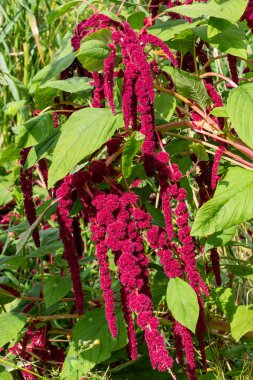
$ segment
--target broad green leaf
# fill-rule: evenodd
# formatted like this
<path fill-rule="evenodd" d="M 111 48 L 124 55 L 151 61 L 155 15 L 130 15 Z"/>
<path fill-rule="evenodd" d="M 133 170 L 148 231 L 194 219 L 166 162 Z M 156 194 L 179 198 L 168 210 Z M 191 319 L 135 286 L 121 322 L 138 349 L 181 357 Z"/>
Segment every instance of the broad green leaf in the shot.
<path fill-rule="evenodd" d="M 81 46 L 86 42 L 89 41 L 101 41 L 105 43 L 106 45 L 113 42 L 112 37 L 111 39 L 112 32 L 110 29 L 106 28 L 103 28 L 89 34 L 83 38 Z M 81 51 L 81 48 L 80 49 Z"/>
<path fill-rule="evenodd" d="M 100 10 L 100 14 L 102 14 L 108 17 L 117 22 L 121 23 L 122 21 L 116 14 L 110 11 L 106 10 L 102 10 L 101 12 Z M 131 5 L 132 7 L 132 4 Z"/>
<path fill-rule="evenodd" d="M 17 337 L 17 335 L 24 326 L 26 323 L 27 318 L 25 314 L 21 313 L 9 312 L 8 313 L 4 313 L 0 314 L 0 347 L 3 347 L 4 345 Z"/>
<path fill-rule="evenodd" d="M 84 316 L 80 318 L 80 319 L 74 327 L 73 332 L 73 341 L 75 346 L 69 351 L 64 364 L 61 376 L 62 380 L 72 379 L 71 374 L 77 372 L 79 377 L 77 377 L 78 380 L 94 367 L 95 365 L 104 361 L 111 357 L 112 352 L 120 349 L 126 346 L 127 342 L 127 338 L 123 315 L 122 312 L 116 314 L 118 325 L 118 337 L 114 339 L 111 336 L 105 316 L 104 309 L 94 309 L 94 310 L 86 312 Z"/>
<path fill-rule="evenodd" d="M 18 146 L 21 148 L 29 147 L 35 145 L 49 137 L 53 132 L 54 130 L 52 114 L 50 113 L 44 113 L 27 121 L 20 127 L 18 137 Z"/>
<path fill-rule="evenodd" d="M 213 109 L 210 113 L 211 114 L 217 117 L 228 117 L 228 113 L 227 108 L 226 106 L 221 106 L 223 107 L 217 107 Z"/>
<path fill-rule="evenodd" d="M 70 278 L 66 277 L 58 277 L 54 276 L 56 277 L 45 277 L 44 282 L 44 294 L 46 307 L 48 308 L 56 303 L 68 293 L 72 287 L 72 282 Z"/>
<path fill-rule="evenodd" d="M 206 241 L 205 248 L 205 252 L 214 247 L 218 247 L 226 245 L 226 244 L 232 240 L 236 232 L 237 228 L 237 226 L 233 226 L 225 230 L 217 232 L 208 237 Z"/>
<path fill-rule="evenodd" d="M 164 216 L 162 212 L 159 208 L 155 208 L 151 203 L 147 202 L 145 205 L 148 212 L 152 217 L 152 222 L 157 225 L 164 228 L 165 227 L 165 223 Z"/>
<path fill-rule="evenodd" d="M 22 107 L 26 104 L 26 100 L 21 100 L 17 101 L 9 102 L 3 107 L 4 114 L 5 113 L 10 116 L 14 117 Z"/>
<path fill-rule="evenodd" d="M 20 238 L 17 243 L 16 248 L 16 252 L 17 254 L 22 250 L 33 231 L 38 225 L 42 219 L 44 215 L 58 200 L 56 199 L 46 207 L 36 219 L 34 223 L 30 226 L 29 227 L 26 231 L 21 234 L 20 233 Z"/>
<path fill-rule="evenodd" d="M 210 39 L 230 28 L 233 24 L 230 22 L 226 20 L 217 18 L 215 17 L 210 17 L 208 21 L 207 33 L 207 37 Z"/>
<path fill-rule="evenodd" d="M 73 0 L 57 7 L 53 10 L 48 13 L 47 18 L 49 24 L 51 24 L 55 19 L 60 17 L 74 8 L 83 2 L 80 0 Z M 69 13 L 68 14 L 69 16 Z"/>
<path fill-rule="evenodd" d="M 160 93 L 156 95 L 155 100 L 155 111 L 157 114 L 157 118 L 162 119 L 163 119 L 168 122 L 169 122 L 175 110 L 176 106 L 176 101 L 174 97 L 168 94 L 164 93 Z"/>
<path fill-rule="evenodd" d="M 46 154 L 51 153 L 52 153 L 60 136 L 60 128 L 57 128 L 53 130 L 53 132 L 47 138 L 40 143 L 32 147 L 27 157 L 24 167 L 25 170 L 31 167 L 38 161 L 42 158 L 46 156 Z"/>
<path fill-rule="evenodd" d="M 5 367 L 1 366 L 0 367 L 0 380 L 13 380 L 13 378 L 12 374 L 5 369 Z"/>
<path fill-rule="evenodd" d="M 105 58 L 110 54 L 110 50 L 106 44 L 104 42 L 95 40 L 96 41 L 88 41 L 82 44 L 80 50 L 80 51 L 77 55 L 77 57 L 80 62 L 87 70 L 92 71 L 98 71 L 103 69 L 104 62 L 104 58 Z"/>
<path fill-rule="evenodd" d="M 219 33 L 217 33 L 213 38 L 208 38 L 208 29 L 206 26 L 202 26 L 198 27 L 194 30 L 195 34 L 206 42 L 207 42 L 213 47 L 218 49 L 219 51 L 233 55 L 246 59 L 247 57 L 247 44 L 245 32 L 243 28 L 242 24 L 238 23 L 239 24 L 234 24 L 229 28 Z M 216 24 L 219 28 L 219 19 L 216 19 Z"/>
<path fill-rule="evenodd" d="M 217 33 L 213 38 L 209 38 L 208 40 L 212 46 L 216 48 L 220 51 L 226 53 L 246 59 L 247 57 L 247 42 L 245 32 L 243 26 L 240 24 L 235 24 L 219 33 Z M 219 25 L 220 19 L 216 19 L 213 25 Z"/>
<path fill-rule="evenodd" d="M 253 330 L 253 305 L 251 304 L 246 306 L 247 305 L 238 306 L 232 320 L 231 325 L 231 334 L 234 339 L 238 342 L 243 335 L 252 330 Z"/>
<path fill-rule="evenodd" d="M 227 264 L 227 267 L 231 273 L 237 276 L 241 277 L 245 277 L 249 279 L 252 279 L 253 275 L 253 270 L 252 266 L 241 265 L 235 265 Z"/>
<path fill-rule="evenodd" d="M 53 251 L 54 255 L 57 250 L 62 248 L 63 246 L 62 242 L 59 240 L 51 243 L 49 242 L 48 244 L 44 245 L 37 249 L 31 252 L 28 256 L 32 258 L 42 257 L 52 253 Z"/>
<path fill-rule="evenodd" d="M 142 29 L 144 20 L 146 16 L 147 15 L 143 12 L 135 12 L 128 17 L 127 21 L 130 25 L 132 29 L 136 29 L 138 30 Z"/>
<path fill-rule="evenodd" d="M 71 93 L 74 93 L 82 91 L 88 91 L 92 89 L 89 78 L 84 77 L 75 77 L 64 80 L 52 80 L 47 82 L 40 87 L 41 88 L 46 88 L 48 87 Z"/>
<path fill-rule="evenodd" d="M 247 0 L 212 0 L 207 3 L 195 3 L 185 6 L 185 5 L 173 7 L 173 12 L 176 13 L 193 18 L 197 18 L 202 16 L 209 17 L 214 17 L 218 18 L 225 19 L 234 23 L 238 21 L 244 12 L 247 5 Z"/>
<path fill-rule="evenodd" d="M 190 23 L 184 19 L 180 19 L 178 20 L 170 20 L 163 22 L 160 21 L 155 23 L 155 25 L 147 29 L 149 33 L 154 35 L 157 36 L 164 41 L 168 41 L 172 39 L 176 35 L 180 34 L 186 30 L 194 29 L 197 25 L 201 24 L 203 21 L 200 20 Z"/>
<path fill-rule="evenodd" d="M 2 188 L 0 185 L 0 206 L 6 204 L 10 202 L 13 198 L 8 189 L 9 188 Z"/>
<path fill-rule="evenodd" d="M 30 85 L 29 90 L 32 95 L 38 88 L 39 87 L 46 82 L 56 77 L 64 70 L 70 66 L 73 62 L 75 58 L 75 54 L 73 51 L 73 49 L 69 43 L 66 47 L 64 51 L 49 64 L 39 71 L 33 78 Z"/>
<path fill-rule="evenodd" d="M 203 83 L 202 79 L 194 75 L 189 73 L 182 70 L 177 69 L 176 71 L 175 69 L 175 77 L 177 92 L 178 92 L 182 95 L 196 102 L 201 108 L 205 109 L 206 107 L 210 102 L 210 98 Z"/>
<path fill-rule="evenodd" d="M 195 333 L 196 325 L 198 320 L 199 312 L 199 306 L 197 296 L 195 292 L 190 285 L 178 277 L 170 279 L 168 284 L 166 298 L 168 307 L 172 314 L 175 319 L 194 333 Z"/>
<path fill-rule="evenodd" d="M 151 380 L 172 380 L 172 378 L 169 374 L 164 372 L 160 372 L 157 370 L 153 370 L 151 366 L 149 356 L 147 355 L 143 355 L 135 361 L 128 361 L 124 363 L 117 366 L 110 371 L 110 378 L 113 380 Z"/>
<path fill-rule="evenodd" d="M 226 288 L 218 287 L 220 288 L 213 289 L 211 293 L 211 297 L 217 305 L 220 310 L 231 320 L 233 315 L 236 310 L 236 306 L 235 297 L 233 290 L 230 288 Z"/>
<path fill-rule="evenodd" d="M 60 137 L 53 152 L 52 163 L 49 169 L 49 177 L 48 184 L 49 188 L 55 183 L 69 173 L 73 169 L 76 164 L 86 157 L 93 153 L 98 149 L 114 134 L 115 130 L 123 125 L 122 115 L 118 114 L 114 116 L 110 109 L 94 108 L 85 108 L 72 114 L 62 127 Z"/>
<path fill-rule="evenodd" d="M 233 127 L 242 141 L 252 148 L 253 148 L 253 133 L 252 129 L 253 107 L 253 83 L 249 83 L 238 87 L 230 91 L 228 99 L 227 107 L 228 115 L 232 123 Z"/>
<path fill-rule="evenodd" d="M 253 183 L 253 172 L 239 167 L 233 167 L 228 170 L 226 175 L 219 183 L 212 199 L 206 202 L 197 212 L 192 228 L 191 236 L 207 236 L 220 231 L 230 228 L 253 218 L 253 205 L 252 201 Z"/>
<path fill-rule="evenodd" d="M 142 145 L 144 140 L 144 136 L 142 133 L 138 132 L 134 132 L 124 145 L 123 151 L 122 154 L 122 172 L 125 178 L 127 178 L 131 175 L 132 169 L 132 162 L 134 157 L 140 149 Z"/>
<path fill-rule="evenodd" d="M 199 161 L 208 161 L 209 159 L 209 157 L 207 153 L 206 154 L 205 146 L 203 144 L 197 143 L 193 143 L 188 147 L 190 147 L 193 152 L 194 152 L 196 156 Z"/>
<path fill-rule="evenodd" d="M 19 158 L 20 156 L 20 148 L 16 146 L 18 145 L 16 144 L 9 144 L 7 147 L 0 152 L 0 163 L 2 164 L 4 163 L 13 161 Z"/>
<path fill-rule="evenodd" d="M 163 270 L 157 270 L 157 271 L 154 277 L 153 283 L 151 288 L 152 298 L 155 308 L 160 303 L 162 299 L 165 299 L 168 282 L 168 278 L 167 277 L 164 273 Z"/>

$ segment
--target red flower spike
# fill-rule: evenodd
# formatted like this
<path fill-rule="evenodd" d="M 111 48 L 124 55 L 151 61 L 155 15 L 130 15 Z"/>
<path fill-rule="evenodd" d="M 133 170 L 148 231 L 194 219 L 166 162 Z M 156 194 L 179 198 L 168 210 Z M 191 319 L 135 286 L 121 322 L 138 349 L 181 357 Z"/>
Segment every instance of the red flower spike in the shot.
<path fill-rule="evenodd" d="M 72 188 L 70 184 L 72 179 L 72 176 L 67 176 L 64 180 L 61 186 L 57 189 L 56 194 L 58 198 L 58 205 L 57 210 L 59 227 L 60 231 L 60 237 L 63 242 L 64 246 L 64 257 L 67 261 L 69 266 L 76 300 L 76 305 L 78 314 L 81 315 L 83 312 L 84 302 L 84 298 L 80 274 L 80 267 L 78 261 L 78 254 L 77 256 L 75 241 L 73 235 L 73 220 L 69 215 L 71 210 L 73 206 L 72 193 Z"/>
<path fill-rule="evenodd" d="M 210 250 L 210 257 L 212 265 L 212 269 L 214 274 L 217 286 L 221 286 L 221 282 L 220 267 L 220 261 L 218 252 L 216 248 L 214 248 Z"/>
<path fill-rule="evenodd" d="M 224 146 L 220 146 L 216 151 L 214 156 L 214 160 L 212 169 L 211 182 L 211 187 L 213 191 L 216 187 L 217 183 L 218 182 L 220 178 L 218 175 L 218 171 L 221 159 L 222 159 L 222 156 L 225 150 L 225 148 Z"/>
<path fill-rule="evenodd" d="M 113 95 L 114 83 L 114 69 L 116 57 L 116 47 L 112 44 L 107 45 L 110 47 L 111 51 L 110 55 L 104 60 L 104 91 L 105 97 L 108 101 L 112 111 L 114 115 L 115 114 L 114 93 Z"/>

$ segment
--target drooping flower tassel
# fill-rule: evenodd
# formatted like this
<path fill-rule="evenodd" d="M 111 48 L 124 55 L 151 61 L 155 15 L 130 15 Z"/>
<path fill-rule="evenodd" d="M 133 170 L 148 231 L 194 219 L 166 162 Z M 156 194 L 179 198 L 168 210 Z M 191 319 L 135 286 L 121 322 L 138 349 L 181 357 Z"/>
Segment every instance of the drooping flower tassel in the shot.
<path fill-rule="evenodd" d="M 84 301 L 84 297 L 82 287 L 80 272 L 80 268 L 77 255 L 75 241 L 73 235 L 73 220 L 70 216 L 70 212 L 73 206 L 72 192 L 73 190 L 71 186 L 71 176 L 67 176 L 64 180 L 60 187 L 56 190 L 56 195 L 58 199 L 58 205 L 57 210 L 59 227 L 60 233 L 60 237 L 64 245 L 64 257 L 67 261 L 69 266 L 76 300 L 76 306 L 78 314 L 80 315 L 83 313 Z"/>
<path fill-rule="evenodd" d="M 218 182 L 220 178 L 218 175 L 218 171 L 221 159 L 223 154 L 225 150 L 225 148 L 224 146 L 220 146 L 216 151 L 214 156 L 214 160 L 212 169 L 211 182 L 211 187 L 213 191 L 216 187 L 217 183 Z"/>

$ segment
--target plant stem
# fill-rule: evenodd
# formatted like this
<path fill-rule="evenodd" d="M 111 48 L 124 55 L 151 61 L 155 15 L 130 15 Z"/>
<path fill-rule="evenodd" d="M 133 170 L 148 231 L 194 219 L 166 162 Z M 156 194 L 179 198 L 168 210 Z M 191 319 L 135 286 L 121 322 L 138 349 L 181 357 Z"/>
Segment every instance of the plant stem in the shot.
<path fill-rule="evenodd" d="M 62 315 L 57 315 L 39 316 L 31 316 L 27 319 L 30 324 L 30 322 L 39 321 L 43 321 L 59 319 L 77 319 L 81 317 L 77 314 L 60 314 Z"/>
<path fill-rule="evenodd" d="M 231 86 L 235 88 L 239 86 L 233 81 L 229 78 L 225 76 L 222 74 L 210 72 L 206 72 L 208 73 L 201 74 L 200 77 L 200 78 L 211 77 L 216 77 L 220 78 L 224 81 L 228 82 Z"/>
<path fill-rule="evenodd" d="M 41 376 L 38 374 L 34 372 L 29 370 L 22 367 L 20 367 L 11 362 L 9 362 L 0 358 L 0 363 L 2 363 L 12 367 L 18 370 L 22 370 L 20 371 L 25 372 L 35 376 L 40 379 L 44 380 L 48 380 L 45 377 Z"/>

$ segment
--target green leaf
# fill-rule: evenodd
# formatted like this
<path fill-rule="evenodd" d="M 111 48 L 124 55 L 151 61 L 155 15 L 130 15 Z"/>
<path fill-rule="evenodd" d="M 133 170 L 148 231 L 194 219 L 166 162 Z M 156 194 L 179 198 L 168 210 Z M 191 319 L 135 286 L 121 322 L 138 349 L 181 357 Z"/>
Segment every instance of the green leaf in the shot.
<path fill-rule="evenodd" d="M 23 108 L 26 103 L 26 100 L 18 100 L 20 101 L 16 101 L 8 102 L 3 108 L 3 112 L 7 114 L 9 116 L 13 117 L 17 114 L 19 110 Z"/>
<path fill-rule="evenodd" d="M 8 313 L 4 313 L 0 314 L 0 347 L 2 348 L 4 345 L 17 337 L 17 335 L 24 326 L 26 323 L 27 318 L 25 314 L 21 313 L 9 312 Z"/>
<path fill-rule="evenodd" d="M 172 314 L 175 319 L 194 333 L 195 333 L 196 325 L 198 320 L 199 312 L 199 306 L 197 296 L 191 286 L 180 278 L 177 277 L 170 280 L 168 284 L 166 298 L 168 307 Z"/>
<path fill-rule="evenodd" d="M 20 233 L 20 238 L 17 243 L 16 248 L 16 252 L 17 254 L 22 250 L 33 231 L 35 229 L 42 219 L 44 215 L 58 200 L 56 199 L 46 207 L 36 219 L 34 223 L 30 226 L 29 227 L 26 231 L 21 234 Z"/>
<path fill-rule="evenodd" d="M 164 216 L 162 212 L 159 208 L 155 208 L 151 203 L 147 202 L 145 205 L 148 212 L 152 217 L 152 222 L 157 225 L 164 228 L 165 227 L 165 223 Z"/>
<path fill-rule="evenodd" d="M 20 127 L 18 137 L 18 145 L 20 148 L 29 147 L 35 145 L 49 137 L 54 131 L 53 120 L 51 113 L 44 113 L 27 121 Z"/>
<path fill-rule="evenodd" d="M 51 135 L 50 135 L 44 140 L 40 143 L 32 147 L 27 157 L 24 167 L 25 170 L 31 167 L 38 161 L 42 158 L 46 156 L 46 154 L 51 153 L 52 153 L 60 136 L 60 128 L 55 128 L 52 133 Z"/>
<path fill-rule="evenodd" d="M 111 35 L 112 35 L 112 31 L 110 29 L 106 28 L 103 28 L 89 34 L 83 38 L 82 43 L 82 44 L 88 41 L 101 41 L 105 43 L 106 45 L 113 42 Z M 107 48 L 110 50 L 108 47 Z"/>
<path fill-rule="evenodd" d="M 231 320 L 233 315 L 236 310 L 235 302 L 235 298 L 233 290 L 230 288 L 224 288 L 218 287 L 220 288 L 213 289 L 211 295 L 211 297 L 217 305 L 221 311 L 230 318 Z"/>
<path fill-rule="evenodd" d="M 234 339 L 238 342 L 243 335 L 252 330 L 253 330 L 253 305 L 251 304 L 246 306 L 245 305 L 239 306 L 237 308 L 232 320 L 231 325 L 231 334 Z"/>
<path fill-rule="evenodd" d="M 228 99 L 227 107 L 228 115 L 232 123 L 233 127 L 236 131 L 241 140 L 246 143 L 249 147 L 253 148 L 253 133 L 252 128 L 253 106 L 253 83 L 249 83 L 238 87 L 230 91 Z"/>
<path fill-rule="evenodd" d="M 70 278 L 66 277 L 45 277 L 44 282 L 44 294 L 46 307 L 48 308 L 56 303 L 67 294 L 70 290 L 72 286 L 72 282 Z"/>
<path fill-rule="evenodd" d="M 168 41 L 175 37 L 177 35 L 187 30 L 193 29 L 198 25 L 202 23 L 202 21 L 200 20 L 190 23 L 184 19 L 179 19 L 181 20 L 170 20 L 163 22 L 156 22 L 154 26 L 150 27 L 147 29 L 149 33 L 154 35 L 157 36 L 164 41 Z"/>
<path fill-rule="evenodd" d="M 73 341 L 76 347 L 70 351 L 67 356 L 62 370 L 61 379 L 73 379 L 71 375 L 73 371 L 79 373 L 77 379 L 79 379 L 87 374 L 95 365 L 104 361 L 110 357 L 113 351 L 123 348 L 127 343 L 127 338 L 123 315 L 122 312 L 116 314 L 118 325 L 118 337 L 114 339 L 111 336 L 105 316 L 104 309 L 94 309 L 94 310 L 86 312 L 75 325 L 73 331 Z"/>
<path fill-rule="evenodd" d="M 99 13 L 104 15 L 117 22 L 121 23 L 122 21 L 116 14 L 110 11 L 107 10 L 103 10 L 99 12 Z M 132 4 L 131 5 L 132 7 Z"/>
<path fill-rule="evenodd" d="M 235 226 L 234 226 L 225 230 L 217 232 L 208 237 L 208 238 L 205 245 L 205 252 L 214 247 L 218 247 L 226 245 L 226 244 L 232 240 L 236 232 L 237 227 Z"/>
<path fill-rule="evenodd" d="M 83 3 L 82 2 L 81 0 L 73 0 L 69 2 L 59 6 L 55 8 L 55 9 L 48 13 L 47 18 L 48 23 L 50 24 L 56 19 L 68 12 L 75 7 L 79 5 L 79 3 Z"/>
<path fill-rule="evenodd" d="M 226 20 L 217 18 L 215 17 L 210 17 L 208 23 L 207 33 L 207 37 L 210 39 L 214 37 L 218 34 L 224 32 L 225 30 L 230 28 L 233 24 L 230 22 Z"/>
<path fill-rule="evenodd" d="M 193 18 L 197 18 L 202 16 L 209 17 L 214 17 L 227 20 L 233 23 L 237 22 L 242 16 L 247 5 L 247 0 L 212 0 L 207 3 L 195 3 L 185 6 L 185 5 L 173 7 L 173 12 L 176 13 Z"/>
<path fill-rule="evenodd" d="M 4 369 L 6 368 L 2 366 L 0 366 L 0 380 L 13 380 L 13 377 L 11 373 Z"/>
<path fill-rule="evenodd" d="M 161 118 L 168 122 L 169 122 L 175 110 L 176 106 L 176 101 L 174 97 L 168 94 L 164 93 L 160 93 L 156 95 L 155 100 L 155 111 L 157 114 L 157 116 L 160 120 Z"/>
<path fill-rule="evenodd" d="M 29 90 L 31 94 L 35 93 L 36 90 L 43 84 L 49 80 L 56 77 L 64 70 L 70 66 L 73 62 L 75 58 L 75 53 L 71 50 L 73 50 L 70 44 L 70 42 L 66 47 L 64 51 L 49 64 L 39 71 L 33 78 L 30 85 Z"/>
<path fill-rule="evenodd" d="M 151 380 L 172 380 L 172 377 L 167 373 L 160 372 L 152 369 L 148 355 L 143 355 L 135 361 L 128 361 L 124 363 L 119 365 L 111 370 L 110 375 L 112 380 Z"/>
<path fill-rule="evenodd" d="M 132 162 L 134 157 L 141 148 L 142 145 L 144 140 L 144 136 L 142 133 L 138 132 L 133 132 L 129 139 L 128 139 L 124 145 L 123 151 L 122 154 L 122 172 L 125 178 L 127 178 L 131 175 L 132 169 Z"/>
<path fill-rule="evenodd" d="M 93 153 L 98 149 L 114 134 L 115 130 L 123 125 L 122 115 L 118 114 L 114 116 L 110 109 L 90 108 L 85 108 L 72 114 L 62 127 L 60 137 L 53 152 L 52 163 L 49 169 L 49 177 L 48 184 L 49 188 L 55 183 L 69 173 L 73 169 L 76 164 Z"/>
<path fill-rule="evenodd" d="M 48 87 L 71 93 L 74 93 L 84 91 L 90 91 L 92 88 L 90 84 L 90 80 L 88 78 L 84 77 L 75 77 L 64 80 L 52 80 L 47 82 L 40 87 L 41 88 L 46 88 Z"/>
<path fill-rule="evenodd" d="M 193 152 L 194 152 L 196 156 L 199 161 L 208 161 L 209 159 L 209 157 L 207 153 L 206 154 L 205 146 L 203 144 L 197 143 L 193 143 L 188 147 L 190 147 Z"/>
<path fill-rule="evenodd" d="M 7 147 L 0 152 L 0 164 L 2 164 L 8 162 L 14 161 L 14 160 L 19 158 L 20 156 L 20 148 L 18 148 L 16 144 L 9 144 Z"/>
<path fill-rule="evenodd" d="M 128 17 L 127 21 L 130 25 L 132 29 L 136 29 L 138 30 L 142 29 L 144 20 L 146 16 L 147 15 L 143 12 L 135 12 Z"/>
<path fill-rule="evenodd" d="M 110 49 L 106 44 L 105 42 L 97 40 L 90 40 L 82 43 L 79 51 L 77 55 L 78 58 L 81 63 L 84 64 L 86 57 L 102 59 L 107 58 L 110 53 Z"/>
<path fill-rule="evenodd" d="M 213 109 L 210 113 L 211 114 L 217 117 L 228 117 L 228 113 L 227 108 L 226 106 L 221 106 L 223 107 L 217 107 Z"/>
<path fill-rule="evenodd" d="M 176 87 L 178 92 L 182 95 L 196 102 L 203 109 L 207 108 L 206 107 L 210 102 L 210 98 L 203 83 L 202 79 L 194 75 L 184 71 L 183 70 L 175 69 L 175 73 Z"/>
<path fill-rule="evenodd" d="M 252 267 L 248 267 L 245 265 L 235 265 L 227 264 L 227 266 L 230 272 L 235 275 L 241 277 L 245 277 L 249 279 L 252 279 L 253 273 L 253 269 Z"/>
<path fill-rule="evenodd" d="M 219 33 L 219 30 L 217 30 L 217 34 L 213 37 L 207 40 L 211 45 L 219 50 L 219 51 L 237 56 L 246 59 L 247 57 L 247 42 L 245 32 L 243 26 L 240 24 L 233 24 L 229 27 Z M 216 20 L 212 22 L 213 28 L 212 33 L 214 33 L 214 27 L 220 28 L 220 19 L 213 19 Z"/>
<path fill-rule="evenodd" d="M 197 212 L 191 231 L 192 236 L 206 236 L 230 228 L 253 218 L 253 205 L 252 201 L 253 183 L 253 172 L 239 167 L 233 167 L 228 170 L 226 175 L 219 183 L 212 199 L 206 202 Z"/>
<path fill-rule="evenodd" d="M 77 57 L 80 62 L 87 70 L 92 71 L 98 71 L 103 69 L 104 61 L 105 58 L 109 56 L 110 52 L 111 51 L 106 42 L 102 41 L 105 37 L 102 35 L 101 39 L 86 39 L 81 45 L 79 50 L 77 54 Z M 96 31 L 94 34 L 93 32 L 93 38 L 95 33 L 97 33 Z M 89 38 L 92 38 L 92 34 L 91 37 Z"/>

